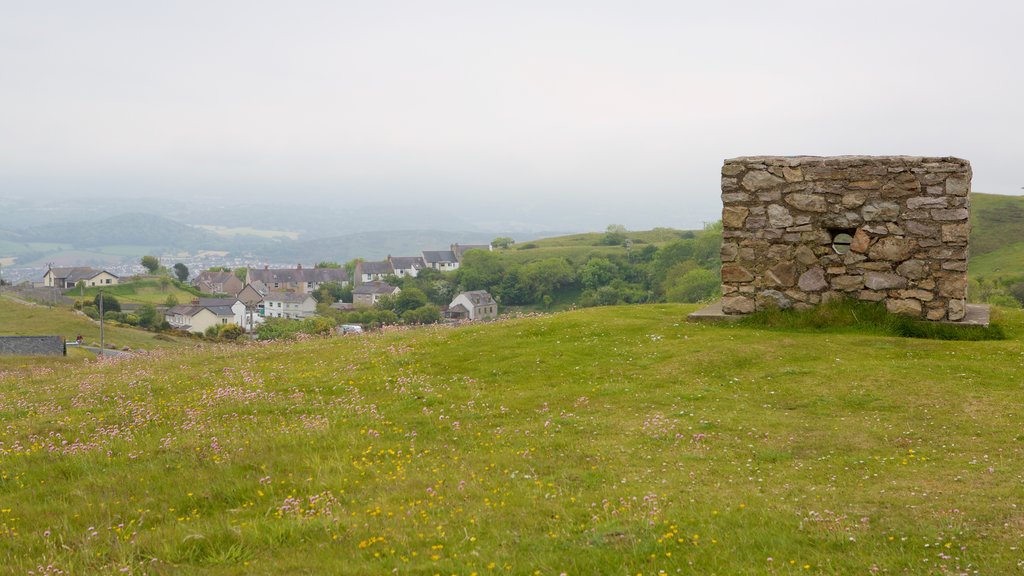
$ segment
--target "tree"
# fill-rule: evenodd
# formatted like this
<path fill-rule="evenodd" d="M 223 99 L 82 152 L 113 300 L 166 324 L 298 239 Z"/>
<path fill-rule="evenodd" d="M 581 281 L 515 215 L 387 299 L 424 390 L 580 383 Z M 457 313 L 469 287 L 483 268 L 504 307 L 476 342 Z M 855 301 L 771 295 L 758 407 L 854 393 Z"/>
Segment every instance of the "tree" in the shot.
<path fill-rule="evenodd" d="M 579 273 L 580 281 L 585 288 L 596 289 L 609 283 L 617 276 L 618 269 L 612 262 L 605 258 L 591 258 L 581 269 Z"/>
<path fill-rule="evenodd" d="M 495 248 L 502 249 L 506 249 L 515 243 L 514 239 L 510 237 L 497 237 L 491 241 L 491 245 Z"/>
<path fill-rule="evenodd" d="M 406 311 L 402 316 L 402 320 L 407 324 L 429 324 L 438 322 L 440 319 L 440 310 L 438 306 L 431 304 L 426 304 L 417 308 Z"/>
<path fill-rule="evenodd" d="M 160 276 L 159 281 L 160 287 L 162 292 L 167 292 L 171 282 L 169 278 L 165 276 Z"/>
<path fill-rule="evenodd" d="M 159 315 L 155 307 L 151 304 L 144 304 L 139 309 L 137 314 L 139 322 L 139 325 L 151 329 L 155 329 L 159 327 L 163 320 Z"/>
<path fill-rule="evenodd" d="M 462 290 L 479 290 L 484 289 L 488 290 L 500 283 L 505 272 L 505 266 L 501 257 L 498 253 L 481 250 L 472 250 L 465 253 L 458 269 L 455 273 Z"/>
<path fill-rule="evenodd" d="M 720 288 L 721 281 L 717 273 L 701 268 L 693 268 L 677 279 L 666 291 L 666 300 L 673 302 L 686 302 L 691 303 L 703 300 L 717 293 Z"/>
<path fill-rule="evenodd" d="M 119 301 L 114 296 L 107 294 L 98 293 L 94 298 L 93 302 L 95 307 L 98 309 L 100 308 L 100 299 L 102 294 L 103 304 L 103 310 L 104 314 L 111 311 L 120 312 L 121 308 Z"/>
<path fill-rule="evenodd" d="M 165 300 L 165 305 L 169 308 L 176 306 L 180 303 L 176 296 L 172 293 L 173 294 L 169 294 Z"/>
<path fill-rule="evenodd" d="M 608 245 L 612 246 L 616 245 L 620 245 L 624 243 L 626 239 L 626 227 L 620 224 L 611 224 L 606 229 L 606 231 L 599 240 L 598 243 L 602 245 Z"/>
<path fill-rule="evenodd" d="M 323 261 L 316 264 L 313 268 L 322 269 L 339 269 L 343 266 L 336 262 L 327 261 Z"/>
<path fill-rule="evenodd" d="M 159 260 L 156 256 L 146 255 L 141 258 L 140 263 L 150 274 L 155 274 L 159 270 L 160 266 Z"/>
<path fill-rule="evenodd" d="M 234 275 L 243 283 L 245 284 L 248 271 L 248 267 L 241 267 L 233 270 Z"/>
<path fill-rule="evenodd" d="M 408 311 L 416 309 L 428 304 L 428 300 L 423 291 L 414 287 L 406 290 L 402 290 L 394 299 L 394 310 L 397 315 L 402 316 Z"/>
<path fill-rule="evenodd" d="M 174 265 L 173 268 L 174 273 L 180 282 L 186 282 L 189 276 L 189 270 L 187 266 L 180 262 Z"/>

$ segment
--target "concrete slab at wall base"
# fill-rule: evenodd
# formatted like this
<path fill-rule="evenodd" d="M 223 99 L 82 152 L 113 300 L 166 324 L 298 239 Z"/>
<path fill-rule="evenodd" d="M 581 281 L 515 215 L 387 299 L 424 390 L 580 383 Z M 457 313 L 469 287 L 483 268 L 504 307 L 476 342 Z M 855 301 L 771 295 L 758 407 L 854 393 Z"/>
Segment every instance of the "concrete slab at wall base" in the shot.
<path fill-rule="evenodd" d="M 743 315 L 727 314 L 723 311 L 722 301 L 719 300 L 688 315 L 687 320 L 691 322 L 727 322 L 736 321 L 743 318 Z M 945 320 L 940 323 L 956 326 L 977 326 L 988 327 L 990 323 L 991 310 L 989 305 L 983 304 L 967 304 L 965 316 L 960 321 L 953 321 Z"/>

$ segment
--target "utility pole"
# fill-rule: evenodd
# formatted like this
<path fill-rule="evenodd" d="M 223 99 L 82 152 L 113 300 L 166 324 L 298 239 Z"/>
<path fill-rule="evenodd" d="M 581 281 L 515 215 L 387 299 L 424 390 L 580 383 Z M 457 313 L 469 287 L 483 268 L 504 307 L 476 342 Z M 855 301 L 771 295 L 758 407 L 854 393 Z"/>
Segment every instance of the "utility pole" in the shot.
<path fill-rule="evenodd" d="M 100 327 L 100 351 L 99 355 L 102 356 L 105 350 L 104 345 L 104 313 L 103 306 L 104 302 L 103 297 L 103 293 L 102 289 L 98 291 L 99 299 L 99 305 Z"/>

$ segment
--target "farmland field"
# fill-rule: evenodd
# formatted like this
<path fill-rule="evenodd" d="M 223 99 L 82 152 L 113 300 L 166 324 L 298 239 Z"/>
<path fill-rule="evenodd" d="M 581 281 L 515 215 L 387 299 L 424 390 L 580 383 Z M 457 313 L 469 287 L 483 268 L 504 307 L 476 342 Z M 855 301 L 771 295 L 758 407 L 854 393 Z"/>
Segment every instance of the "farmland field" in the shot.
<path fill-rule="evenodd" d="M 0 570 L 12 573 L 397 574 L 698 574 L 1017 573 L 1024 563 L 1024 436 L 1019 422 L 1024 405 L 1024 313 L 998 310 L 1006 341 L 954 342 L 897 338 L 855 332 L 765 329 L 685 323 L 691 305 L 648 305 L 589 309 L 467 327 L 397 330 L 352 337 L 161 352 L 126 360 L 76 365 L 23 364 L 0 371 Z"/>

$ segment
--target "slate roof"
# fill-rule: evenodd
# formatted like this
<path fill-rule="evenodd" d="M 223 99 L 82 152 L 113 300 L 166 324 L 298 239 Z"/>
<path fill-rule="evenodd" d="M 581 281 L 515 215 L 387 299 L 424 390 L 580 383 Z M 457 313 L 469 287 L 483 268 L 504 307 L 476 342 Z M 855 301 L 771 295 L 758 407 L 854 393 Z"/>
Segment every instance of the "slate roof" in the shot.
<path fill-rule="evenodd" d="M 50 355 L 61 356 L 66 355 L 65 342 L 61 336 L 0 336 L 0 355 Z"/>
<path fill-rule="evenodd" d="M 250 282 L 254 283 L 258 281 L 268 285 L 274 283 L 300 283 L 346 282 L 350 281 L 346 268 L 296 268 L 294 269 L 250 269 L 249 274 Z"/>
<path fill-rule="evenodd" d="M 428 264 L 452 263 L 457 262 L 456 254 L 450 250 L 445 251 L 423 251 L 423 260 Z"/>
<path fill-rule="evenodd" d="M 50 271 L 55 279 L 63 279 L 65 283 L 72 284 L 76 283 L 80 280 L 88 280 L 105 271 L 99 270 L 89 267 L 63 267 L 59 268 L 51 268 Z M 111 273 L 111 276 L 118 277 Z"/>
<path fill-rule="evenodd" d="M 460 303 L 453 306 L 449 307 L 448 312 L 450 315 L 459 314 L 468 315 L 469 311 L 467 308 Z"/>
<path fill-rule="evenodd" d="M 372 274 L 389 275 L 394 273 L 394 269 L 390 261 L 363 261 L 358 264 L 357 268 L 360 274 Z"/>
<path fill-rule="evenodd" d="M 397 288 L 382 281 L 373 281 L 369 282 L 366 282 L 358 286 L 353 290 L 353 294 L 393 294 Z"/>
<path fill-rule="evenodd" d="M 415 256 L 411 257 L 391 257 L 390 262 L 394 270 L 402 269 L 405 270 L 419 270 L 425 268 L 426 265 L 423 258 L 419 256 Z"/>
<path fill-rule="evenodd" d="M 458 260 L 461 261 L 465 253 L 470 250 L 476 250 L 491 251 L 491 245 L 478 245 L 466 244 L 468 245 L 453 244 L 451 248 Z"/>
<path fill-rule="evenodd" d="M 475 307 L 492 305 L 496 303 L 492 296 L 486 290 L 479 290 L 475 291 L 469 291 L 459 294 L 466 296 Z"/>
<path fill-rule="evenodd" d="M 220 317 L 234 317 L 234 313 L 230 306 L 196 305 L 192 304 L 175 306 L 169 309 L 166 313 L 168 315 L 180 315 L 193 317 L 200 312 L 205 309 Z"/>
<path fill-rule="evenodd" d="M 232 307 L 235 303 L 239 301 L 237 298 L 198 298 L 198 306 L 223 306 Z"/>
<path fill-rule="evenodd" d="M 211 271 L 207 270 L 202 272 L 193 279 L 193 284 L 197 284 L 201 282 L 204 282 L 212 284 L 222 284 L 230 279 L 234 275 L 233 272 L 221 271 Z"/>
<path fill-rule="evenodd" d="M 270 292 L 264 296 L 264 301 L 270 302 L 268 301 L 300 304 L 313 297 L 311 295 L 303 293 L 287 292 Z"/>

